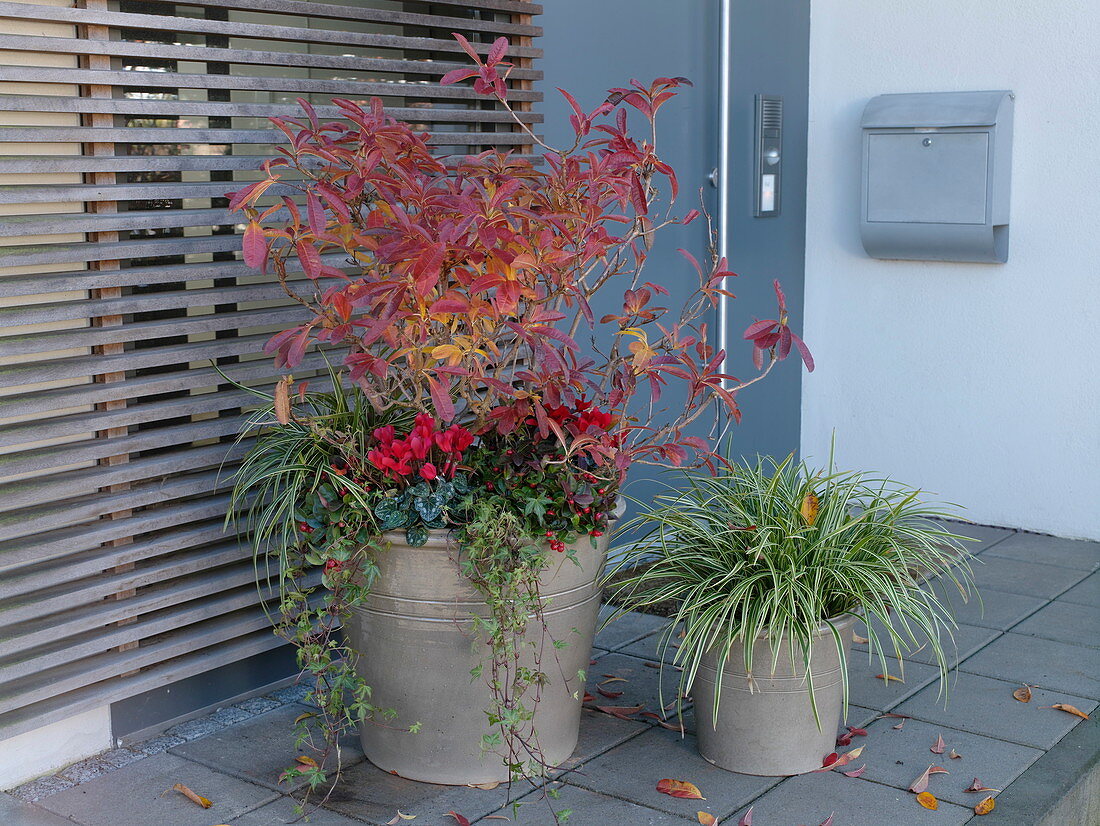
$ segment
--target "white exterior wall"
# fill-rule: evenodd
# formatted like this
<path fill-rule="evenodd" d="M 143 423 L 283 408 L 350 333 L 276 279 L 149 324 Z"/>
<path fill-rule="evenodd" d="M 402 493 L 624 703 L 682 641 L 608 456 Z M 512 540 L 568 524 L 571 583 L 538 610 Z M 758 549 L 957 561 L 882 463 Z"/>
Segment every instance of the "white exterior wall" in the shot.
<path fill-rule="evenodd" d="M 108 706 L 102 706 L 28 732 L 0 741 L 0 789 L 7 790 L 39 776 L 51 773 L 65 766 L 108 749 L 112 748 L 110 710 Z"/>
<path fill-rule="evenodd" d="M 999 0 L 813 0 L 811 26 L 805 336 L 819 364 L 803 381 L 802 450 L 811 460 L 825 461 L 834 430 L 840 467 L 878 471 L 965 506 L 972 521 L 1100 540 L 1100 192 L 1100 73 L 1095 65 L 1100 38 L 1100 7 L 1090 0 L 1049 0 L 1040 4 Z M 867 99 L 884 93 L 1006 89 L 1016 92 L 1009 261 L 1003 265 L 886 261 L 867 258 L 859 241 L 860 116 Z"/>

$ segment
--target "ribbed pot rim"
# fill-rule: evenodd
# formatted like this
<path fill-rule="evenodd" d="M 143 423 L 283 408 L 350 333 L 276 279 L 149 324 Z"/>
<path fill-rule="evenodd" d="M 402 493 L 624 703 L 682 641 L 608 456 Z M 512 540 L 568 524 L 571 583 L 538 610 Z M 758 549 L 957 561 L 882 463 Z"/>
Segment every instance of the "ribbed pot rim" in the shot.
<path fill-rule="evenodd" d="M 852 625 L 858 617 L 850 613 L 840 615 L 820 622 L 816 627 L 812 635 L 814 639 L 823 637 L 830 633 L 830 625 L 838 631 L 842 632 Z M 767 641 L 772 639 L 767 632 L 763 632 L 756 637 L 756 642 Z"/>

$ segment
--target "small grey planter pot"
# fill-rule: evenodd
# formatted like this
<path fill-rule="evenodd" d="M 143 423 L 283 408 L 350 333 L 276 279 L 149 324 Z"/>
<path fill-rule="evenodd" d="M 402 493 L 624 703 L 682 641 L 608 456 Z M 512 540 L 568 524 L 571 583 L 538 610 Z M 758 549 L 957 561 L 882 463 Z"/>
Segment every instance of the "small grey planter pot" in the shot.
<path fill-rule="evenodd" d="M 734 644 L 724 668 L 716 727 L 713 716 L 717 654 L 711 651 L 704 655 L 692 686 L 699 752 L 706 761 L 729 771 L 760 776 L 789 776 L 821 769 L 823 758 L 833 752 L 843 704 L 842 664 L 832 632 L 824 622 L 817 629 L 811 647 L 811 666 L 820 726 L 815 721 L 802 661 L 792 662 L 787 644 L 781 644 L 775 674 L 770 673 L 773 649 L 767 639 L 757 639 L 753 653 L 754 673 L 751 680 L 744 670 L 744 647 Z M 845 657 L 851 645 L 854 618 L 846 615 L 831 622 L 842 638 Z"/>
<path fill-rule="evenodd" d="M 492 703 L 487 683 L 489 648 L 474 637 L 470 615 L 488 616 L 488 609 L 478 591 L 462 574 L 455 558 L 459 548 L 446 531 L 432 531 L 424 547 L 407 546 L 402 532 L 384 535 L 391 546 L 377 558 L 380 572 L 365 604 L 355 610 L 348 627 L 349 640 L 360 654 L 359 673 L 373 689 L 371 701 L 377 707 L 395 709 L 397 717 L 380 725 L 368 723 L 361 726 L 360 737 L 366 758 L 379 768 L 411 780 L 454 785 L 481 784 L 508 780 L 509 772 L 501 756 L 481 749 L 481 736 L 490 730 L 485 711 Z M 563 553 L 553 553 L 541 580 L 547 638 L 539 622 L 531 621 L 527 637 L 542 649 L 542 668 L 550 683 L 542 688 L 533 719 L 546 763 L 554 766 L 566 761 L 576 747 L 585 684 L 577 673 L 588 668 L 600 601 L 596 580 L 605 565 L 609 538 L 605 533 L 594 550 L 587 535 L 574 544 L 578 566 Z M 484 676 L 474 679 L 469 672 L 484 661 Z M 418 734 L 401 730 L 417 722 L 422 725 Z M 567 647 L 555 651 L 550 640 L 567 641 Z"/>

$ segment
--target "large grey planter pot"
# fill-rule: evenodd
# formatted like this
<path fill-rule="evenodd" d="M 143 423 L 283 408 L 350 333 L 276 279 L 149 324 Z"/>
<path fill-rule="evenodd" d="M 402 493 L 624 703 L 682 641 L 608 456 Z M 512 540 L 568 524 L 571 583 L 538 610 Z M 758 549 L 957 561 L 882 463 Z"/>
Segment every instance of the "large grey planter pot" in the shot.
<path fill-rule="evenodd" d="M 366 757 L 377 767 L 405 778 L 441 784 L 481 784 L 507 780 L 509 772 L 500 755 L 481 751 L 481 736 L 490 730 L 485 712 L 492 698 L 484 677 L 472 679 L 470 671 L 484 661 L 487 677 L 489 647 L 474 637 L 470 615 L 488 616 L 488 609 L 476 588 L 462 575 L 456 559 L 458 548 L 444 531 L 432 531 L 426 546 L 410 547 L 399 533 L 385 535 L 390 547 L 377 558 L 380 573 L 365 604 L 355 610 L 348 627 L 350 641 L 360 653 L 359 672 L 373 689 L 372 704 L 396 710 L 397 717 L 383 725 L 365 723 L 359 733 Z M 542 647 L 542 669 L 551 681 L 541 691 L 534 719 L 544 757 L 549 764 L 558 765 L 571 755 L 577 742 L 584 685 L 577 672 L 588 668 L 600 601 L 596 580 L 607 561 L 608 535 L 604 535 L 594 550 L 589 537 L 583 537 L 574 545 L 579 566 L 562 553 L 550 552 L 551 562 L 541 578 L 547 634 L 569 644 L 556 652 L 548 639 Z M 531 621 L 527 639 L 541 644 L 544 631 L 541 623 Z M 401 730 L 418 721 L 422 726 L 417 734 Z"/>
<path fill-rule="evenodd" d="M 803 666 L 796 646 L 796 663 L 791 660 L 789 647 L 782 643 L 774 675 L 771 671 L 773 648 L 767 639 L 757 639 L 753 653 L 753 679 L 744 672 L 744 649 L 735 643 L 725 664 L 716 727 L 713 716 L 717 653 L 709 652 L 703 658 L 691 691 L 694 700 L 699 754 L 705 759 L 720 768 L 751 775 L 784 776 L 800 774 L 821 768 L 823 758 L 833 751 L 843 705 L 842 665 L 832 633 L 824 623 L 817 629 L 811 649 L 811 665 L 820 726 L 815 722 Z M 848 616 L 832 621 L 842 638 L 845 655 L 850 647 L 854 618 Z"/>

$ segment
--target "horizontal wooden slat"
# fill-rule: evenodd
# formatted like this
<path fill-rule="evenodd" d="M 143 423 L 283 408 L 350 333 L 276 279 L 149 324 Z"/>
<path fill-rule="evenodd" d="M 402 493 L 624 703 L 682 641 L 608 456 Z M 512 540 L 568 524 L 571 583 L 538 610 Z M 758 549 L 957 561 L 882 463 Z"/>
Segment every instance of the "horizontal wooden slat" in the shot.
<path fill-rule="evenodd" d="M 156 257 L 219 252 L 237 252 L 240 248 L 240 236 L 222 235 L 222 236 L 155 239 L 137 241 L 64 244 L 47 244 L 20 246 L 0 247 L 0 266 L 32 266 L 46 264 L 63 264 L 90 261 Z"/>
<path fill-rule="evenodd" d="M 265 335 L 161 346 L 104 356 L 84 356 L 27 364 L 19 364 L 0 368 L 0 388 L 54 380 L 85 377 L 99 373 L 110 373 L 193 362 L 209 362 L 213 359 L 257 353 L 270 337 Z"/>
<path fill-rule="evenodd" d="M 7 216 L 0 223 L 0 237 L 35 236 L 85 232 L 130 231 L 200 226 L 207 227 L 235 225 L 242 220 L 242 214 L 222 209 L 161 209 L 144 211 L 138 210 L 115 213 L 62 213 Z"/>
<path fill-rule="evenodd" d="M 101 520 L 75 528 L 67 528 L 39 534 L 30 540 L 13 540 L 0 543 L 0 570 L 7 576 L 10 572 L 32 566 L 36 566 L 96 548 L 102 544 L 126 537 L 139 537 L 148 533 L 224 517 L 229 505 L 229 497 L 225 494 L 217 494 L 204 498 L 172 503 L 169 507 L 150 508 L 120 519 Z"/>
<path fill-rule="evenodd" d="M 202 367 L 140 376 L 131 376 L 117 382 L 80 384 L 75 386 L 30 392 L 0 398 L 0 419 L 27 416 L 75 407 L 125 399 L 140 402 L 143 398 L 160 394 L 209 388 L 225 382 L 212 368 Z M 271 363 L 265 358 L 226 366 L 223 370 L 235 381 L 255 384 L 272 375 Z M 314 353 L 306 356 L 295 372 L 295 376 L 308 376 L 311 370 L 324 370 L 327 364 L 321 355 Z M 340 357 L 334 357 L 332 362 L 339 365 Z"/>
<path fill-rule="evenodd" d="M 58 503 L 52 503 L 14 513 L 0 515 L 0 545 L 44 532 L 74 526 L 114 513 L 167 502 L 172 500 L 224 491 L 232 487 L 231 477 L 218 471 L 208 471 L 200 473 L 176 476 L 116 493 L 95 495 Z"/>
<path fill-rule="evenodd" d="M 337 80 L 237 75 L 218 75 L 159 72 L 140 72 L 51 68 L 45 67 L 34 70 L 36 82 L 115 86 L 131 88 L 175 88 L 218 89 L 267 92 L 281 91 L 330 95 L 349 95 L 359 97 L 405 98 L 480 101 L 486 99 L 468 86 L 347 80 Z M 25 70 L 0 64 L 0 82 L 26 82 Z M 517 90 L 509 92 L 509 99 L 516 101 L 541 101 L 541 92 Z"/>
<path fill-rule="evenodd" d="M 126 677 L 109 677 L 93 682 L 85 682 L 77 687 L 17 708 L 0 716 L 0 738 L 14 737 L 34 730 L 57 720 L 107 705 L 118 700 L 168 685 L 201 673 L 285 646 L 284 642 L 265 627 L 259 630 L 216 640 L 203 649 L 191 648 L 185 652 L 147 665 L 138 672 L 123 667 L 118 672 Z"/>
<path fill-rule="evenodd" d="M 263 283 L 228 287 L 164 291 L 106 299 L 86 299 L 70 302 L 57 302 L 0 308 L 0 328 L 29 324 L 42 324 L 66 320 L 148 312 L 157 310 L 212 306 L 219 304 L 287 298 L 280 284 Z M 297 280 L 306 285 L 307 293 L 310 288 L 304 278 Z"/>
<path fill-rule="evenodd" d="M 289 117 L 301 117 L 303 113 L 298 104 L 280 104 L 233 102 L 218 102 L 53 96 L 10 95 L 0 94 L 0 111 L 49 112 L 71 112 L 168 116 L 172 115 L 191 116 L 267 118 L 276 116 Z M 514 123 L 514 115 L 503 110 L 444 108 L 411 108 L 387 107 L 387 113 L 396 118 L 412 123 Z M 334 106 L 315 105 L 315 110 L 319 118 L 341 118 L 341 110 Z M 542 114 L 517 112 L 515 117 L 526 123 L 542 122 Z"/>
<path fill-rule="evenodd" d="M 449 17 L 442 15 L 414 13 L 391 9 L 349 6 L 303 0 L 187 0 L 186 5 L 192 6 L 222 8 L 263 12 L 267 14 L 284 14 L 314 18 L 372 22 L 396 25 L 421 26 L 440 29 L 456 28 L 460 30 L 489 32 L 499 35 L 541 36 L 541 28 L 533 25 L 495 20 L 484 20 L 474 17 Z M 179 0 L 145 0 L 150 3 L 168 3 L 176 6 Z M 462 5 L 473 8 L 482 5 L 476 2 Z"/>
<path fill-rule="evenodd" d="M 128 343 L 146 340 L 246 328 L 252 326 L 278 325 L 282 327 L 290 327 L 303 322 L 306 317 L 304 309 L 298 304 L 289 306 L 222 313 L 200 314 L 184 317 L 132 323 L 123 325 L 82 328 L 0 338 L 0 346 L 7 355 L 24 355 L 118 343 Z"/>
<path fill-rule="evenodd" d="M 114 651 L 63 665 L 45 672 L 28 675 L 0 687 L 0 714 L 31 704 L 55 695 L 110 678 L 211 645 L 267 627 L 270 622 L 262 610 L 245 613 L 246 619 L 231 615 L 188 627 L 148 645 L 123 651 Z"/>
<path fill-rule="evenodd" d="M 0 513 L 26 509 L 44 501 L 55 502 L 86 496 L 113 485 L 144 483 L 180 474 L 222 467 L 225 479 L 231 479 L 234 472 L 234 462 L 240 461 L 255 441 L 250 438 L 239 443 L 229 444 L 222 442 L 199 448 L 183 446 L 178 450 L 133 458 L 124 463 L 57 472 L 45 476 L 8 483 L 0 488 Z"/>
<path fill-rule="evenodd" d="M 285 142 L 285 136 L 276 129 L 216 129 L 193 127 L 182 128 L 106 127 L 0 127 L 0 142 L 47 143 L 93 142 L 108 143 L 172 144 L 279 144 Z M 428 144 L 435 146 L 470 145 L 513 145 L 530 143 L 530 138 L 523 132 L 473 132 L 429 132 Z M 126 196 L 118 196 L 112 200 L 124 200 Z"/>
<path fill-rule="evenodd" d="M 0 2 L 0 18 L 7 18 L 138 29 L 151 29 L 300 43 L 317 43 L 454 53 L 462 53 L 461 46 L 451 38 L 412 37 L 335 29 L 309 28 L 195 18 L 54 7 L 5 2 Z M 541 49 L 512 44 L 506 53 L 512 57 L 541 58 Z M 472 42 L 471 46 L 480 54 L 487 54 L 492 44 Z"/>

